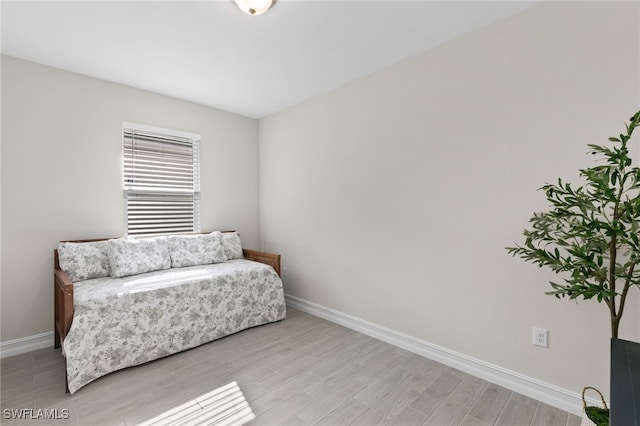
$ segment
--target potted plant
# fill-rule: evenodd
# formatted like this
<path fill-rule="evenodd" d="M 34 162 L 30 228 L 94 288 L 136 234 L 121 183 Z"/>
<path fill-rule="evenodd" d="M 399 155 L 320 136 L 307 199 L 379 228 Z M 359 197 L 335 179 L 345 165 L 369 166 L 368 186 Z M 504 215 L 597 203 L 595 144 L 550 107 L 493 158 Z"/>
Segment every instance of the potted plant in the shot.
<path fill-rule="evenodd" d="M 611 338 L 617 340 L 620 322 L 624 312 L 628 293 L 632 287 L 640 287 L 640 168 L 632 166 L 632 159 L 629 154 L 628 145 L 635 128 L 640 125 L 640 110 L 625 124 L 626 132 L 610 139 L 611 146 L 599 145 L 589 145 L 589 153 L 600 157 L 593 167 L 580 170 L 583 185 L 577 187 L 560 179 L 554 184 L 546 184 L 540 188 L 545 194 L 550 206 L 548 211 L 535 213 L 530 220 L 531 227 L 523 232 L 525 239 L 525 244 L 507 248 L 508 253 L 543 267 L 548 267 L 554 272 L 562 276 L 562 282 L 550 282 L 552 290 L 545 293 L 559 298 L 582 299 L 594 299 L 606 305 L 610 314 Z"/>
<path fill-rule="evenodd" d="M 545 184 L 542 188 L 551 207 L 549 211 L 534 214 L 530 220 L 531 228 L 524 231 L 525 244 L 507 248 L 509 253 L 540 266 L 547 266 L 556 273 L 563 275 L 563 283 L 550 282 L 552 290 L 545 293 L 559 298 L 582 299 L 595 299 L 606 304 L 610 313 L 612 337 L 617 339 L 620 321 L 624 312 L 627 295 L 632 286 L 640 287 L 640 223 L 640 168 L 633 167 L 627 146 L 635 128 L 640 125 L 640 111 L 638 111 L 626 125 L 626 133 L 608 139 L 614 146 L 589 145 L 590 154 L 603 156 L 604 163 L 580 171 L 580 175 L 586 183 L 576 188 L 558 178 L 557 184 Z"/>

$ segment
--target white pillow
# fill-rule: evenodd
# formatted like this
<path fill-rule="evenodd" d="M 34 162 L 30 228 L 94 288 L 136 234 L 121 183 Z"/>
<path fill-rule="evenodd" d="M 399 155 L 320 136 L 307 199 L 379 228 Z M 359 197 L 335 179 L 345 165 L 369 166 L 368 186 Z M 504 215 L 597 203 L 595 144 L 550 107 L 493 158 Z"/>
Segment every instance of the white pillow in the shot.
<path fill-rule="evenodd" d="M 116 278 L 144 273 L 159 270 L 171 268 L 171 260 L 168 247 L 167 237 L 159 237 L 144 239 L 124 239 L 126 238 L 108 240 L 109 251 L 108 251 L 111 270 L 111 276 Z"/>
<path fill-rule="evenodd" d="M 224 250 L 225 255 L 227 260 L 238 259 L 244 259 L 243 252 L 239 233 L 235 232 L 228 232 L 222 233 L 222 238 Z"/>
<path fill-rule="evenodd" d="M 179 235 L 168 237 L 168 243 L 172 267 L 182 267 L 206 264 L 226 262 L 226 257 L 222 245 L 222 233 L 217 231 L 210 234 L 192 235 L 183 236 Z"/>
<path fill-rule="evenodd" d="M 61 242 L 58 247 L 58 256 L 61 269 L 67 273 L 71 281 L 77 281 L 110 276 L 110 267 L 108 257 L 108 246 L 106 241 L 99 241 L 97 242 L 76 243 L 68 242 Z"/>

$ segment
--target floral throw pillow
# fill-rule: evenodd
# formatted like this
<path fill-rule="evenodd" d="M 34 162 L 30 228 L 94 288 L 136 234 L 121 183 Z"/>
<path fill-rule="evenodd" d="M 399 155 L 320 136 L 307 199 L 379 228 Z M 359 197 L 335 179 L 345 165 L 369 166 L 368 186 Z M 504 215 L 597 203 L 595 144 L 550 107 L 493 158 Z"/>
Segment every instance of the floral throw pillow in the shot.
<path fill-rule="evenodd" d="M 222 238 L 225 256 L 226 256 L 227 260 L 238 259 L 243 259 L 243 252 L 239 233 L 235 232 L 228 232 L 222 233 Z"/>
<path fill-rule="evenodd" d="M 108 248 L 106 240 L 96 242 L 77 243 L 65 242 L 61 242 L 58 247 L 58 256 L 61 269 L 66 272 L 69 277 L 73 282 L 102 277 L 106 277 L 110 276 L 110 266 L 108 258 Z"/>
<path fill-rule="evenodd" d="M 168 236 L 168 243 L 172 267 L 183 267 L 190 266 L 226 262 L 226 257 L 222 245 L 222 234 L 219 232 L 214 232 L 210 234 L 192 235 L 180 236 L 182 235 Z"/>
<path fill-rule="evenodd" d="M 111 276 L 116 278 L 139 274 L 159 270 L 171 268 L 171 260 L 166 236 L 145 239 L 128 239 L 124 238 L 108 240 L 109 251 L 108 251 L 111 270 Z"/>

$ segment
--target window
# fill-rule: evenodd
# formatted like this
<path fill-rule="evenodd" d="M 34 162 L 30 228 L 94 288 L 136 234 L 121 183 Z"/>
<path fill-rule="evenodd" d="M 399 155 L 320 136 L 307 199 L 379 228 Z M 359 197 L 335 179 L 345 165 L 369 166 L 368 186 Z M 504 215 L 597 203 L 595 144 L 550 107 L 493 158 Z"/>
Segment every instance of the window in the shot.
<path fill-rule="evenodd" d="M 123 183 L 126 213 L 127 235 L 135 237 L 200 232 L 200 228 L 199 135 L 123 122 L 123 146 L 124 160 Z"/>

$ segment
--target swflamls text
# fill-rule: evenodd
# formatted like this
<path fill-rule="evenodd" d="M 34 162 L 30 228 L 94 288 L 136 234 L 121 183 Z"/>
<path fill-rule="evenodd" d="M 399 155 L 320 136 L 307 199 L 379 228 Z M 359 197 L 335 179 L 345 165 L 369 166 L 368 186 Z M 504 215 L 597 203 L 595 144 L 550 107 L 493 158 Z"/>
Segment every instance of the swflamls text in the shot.
<path fill-rule="evenodd" d="M 69 419 L 70 414 L 68 409 L 3 409 L 3 419 L 36 420 L 60 420 Z"/>

